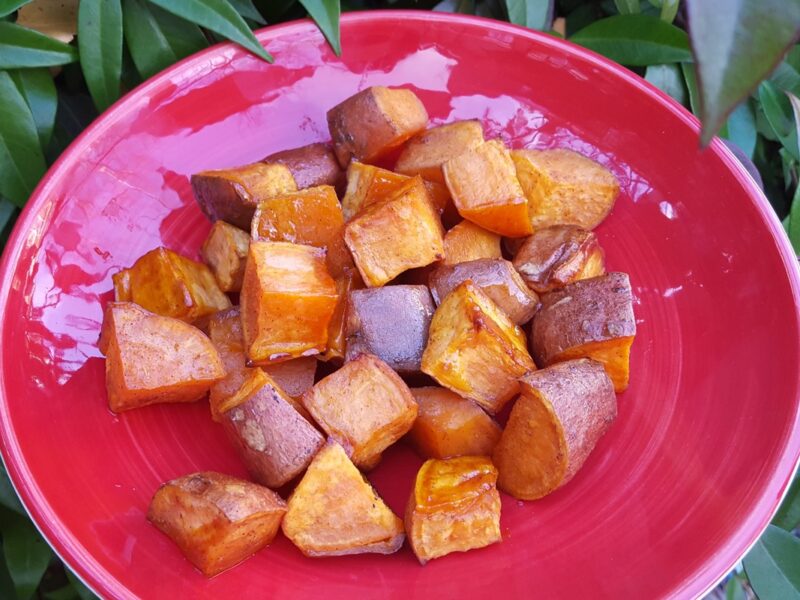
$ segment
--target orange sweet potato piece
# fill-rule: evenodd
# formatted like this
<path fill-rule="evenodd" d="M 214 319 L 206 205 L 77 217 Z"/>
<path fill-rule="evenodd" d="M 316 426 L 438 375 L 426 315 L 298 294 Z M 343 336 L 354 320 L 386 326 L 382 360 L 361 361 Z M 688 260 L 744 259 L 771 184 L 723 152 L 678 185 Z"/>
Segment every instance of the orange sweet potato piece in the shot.
<path fill-rule="evenodd" d="M 603 364 L 617 392 L 624 391 L 628 386 L 630 349 L 636 333 L 636 325 L 632 305 L 632 293 L 628 274 L 616 272 L 589 279 L 584 279 L 542 295 L 542 308 L 534 318 L 532 326 L 532 351 L 539 364 L 546 366 L 554 363 L 577 358 L 591 358 Z"/>
<path fill-rule="evenodd" d="M 617 407 L 613 386 L 600 363 L 585 358 L 561 363 L 526 375 L 520 380 L 522 393 L 512 409 L 508 422 L 494 451 L 493 458 L 499 472 L 498 484 L 500 488 L 518 499 L 531 500 L 543 497 L 569 482 L 581 467 L 599 439 L 608 429 L 616 417 Z"/>
<path fill-rule="evenodd" d="M 375 465 L 382 452 L 409 431 L 417 415 L 417 406 L 407 386 L 399 376 L 382 361 L 372 355 L 364 354 L 344 364 L 342 368 L 318 382 L 313 388 L 305 393 L 302 399 L 303 405 L 328 435 L 342 445 L 357 466 L 367 468 Z"/>
<path fill-rule="evenodd" d="M 268 164 L 275 163 L 285 165 L 291 173 L 299 190 L 323 185 L 329 185 L 337 187 L 342 184 L 344 174 L 330 145 L 326 143 L 314 143 L 302 147 L 280 151 L 267 156 L 261 161 Z"/>
<path fill-rule="evenodd" d="M 448 231 L 444 237 L 444 243 L 445 253 L 444 264 L 455 264 L 483 258 L 502 258 L 501 243 L 501 237 L 467 220 L 463 220 Z"/>
<path fill-rule="evenodd" d="M 534 230 L 553 225 L 575 225 L 589 230 L 599 225 L 611 211 L 619 191 L 619 184 L 612 173 L 594 161 L 575 152 L 564 149 L 550 150 L 516 150 L 511 153 L 516 169 L 518 179 L 527 198 L 531 224 Z"/>
<path fill-rule="evenodd" d="M 351 291 L 363 288 L 364 285 L 360 275 L 356 269 L 348 269 L 335 280 L 338 296 L 337 304 L 329 326 L 327 351 L 320 358 L 325 361 L 344 359 L 347 347 L 346 324 L 348 296 Z"/>
<path fill-rule="evenodd" d="M 437 387 L 411 388 L 413 395 L 418 405 L 418 415 L 408 436 L 418 453 L 424 458 L 435 458 L 440 459 L 458 456 L 490 456 L 501 434 L 501 429 L 497 423 L 474 403 L 446 389 Z"/>
<path fill-rule="evenodd" d="M 410 137 L 424 129 L 427 125 L 428 115 L 421 101 L 412 91 L 405 89 L 392 89 L 380 86 L 374 86 L 366 89 L 348 98 L 328 111 L 327 118 L 336 156 L 341 166 L 345 168 L 352 158 L 362 162 L 372 162 L 403 143 Z"/>
<path fill-rule="evenodd" d="M 429 560 L 455 552 L 462 552 L 487 546 L 502 541 L 500 526 L 501 501 L 496 486 L 498 472 L 487 457 L 464 456 L 442 460 L 432 459 L 425 462 L 419 471 L 405 512 L 405 526 L 411 548 L 422 565 Z"/>
<path fill-rule="evenodd" d="M 310 246 L 280 242 L 254 242 L 250 246 L 240 300 L 245 350 L 252 365 L 269 364 L 303 356 L 310 356 L 325 351 L 327 344 L 328 328 L 338 299 L 335 283 L 326 269 L 324 250 Z"/>
<path fill-rule="evenodd" d="M 297 185 L 289 168 L 281 164 L 265 164 L 261 162 L 230 169 L 204 171 L 191 176 L 191 183 L 195 198 L 204 214 L 212 221 L 223 220 L 243 230 L 249 230 L 253 215 L 259 202 L 274 195 L 297 190 Z"/>
<path fill-rule="evenodd" d="M 500 140 L 492 140 L 465 151 L 444 163 L 443 170 L 446 182 L 454 203 L 462 217 L 473 222 L 490 231 L 509 237 L 521 237 L 532 233 L 526 198 L 517 177 L 509 151 Z"/>
<path fill-rule="evenodd" d="M 536 368 L 527 350 L 524 334 L 487 295 L 469 280 L 461 284 L 443 299 L 433 316 L 429 333 L 429 341 L 422 358 L 422 371 L 435 379 L 442 385 L 465 397 L 473 400 L 491 414 L 500 411 L 505 404 L 518 393 L 517 379 L 527 372 Z"/>
<path fill-rule="evenodd" d="M 418 134 L 409 140 L 397 160 L 395 167 L 395 171 L 408 175 L 419 175 L 432 182 L 445 183 L 442 167 L 444 163 L 465 151 L 474 148 L 484 142 L 483 128 L 479 120 L 464 120 L 434 127 Z"/>
<path fill-rule="evenodd" d="M 236 565 L 268 545 L 274 539 L 286 510 L 286 503 L 273 491 L 252 483 L 215 472 L 201 472 L 184 476 L 163 484 L 154 495 L 147 514 L 147 519 L 175 542 L 185 556 L 207 577 L 212 577 Z"/>
<path fill-rule="evenodd" d="M 412 268 L 425 266 L 444 257 L 443 230 L 439 216 L 431 202 L 422 180 L 416 177 L 408 181 L 386 200 L 368 207 L 346 225 L 344 238 L 365 284 L 370 287 L 382 286 L 403 272 Z"/>
<path fill-rule="evenodd" d="M 341 446 L 330 440 L 318 453 L 288 500 L 288 509 L 282 524 L 283 533 L 308 557 L 347 555 L 365 553 L 392 554 L 401 547 L 404 539 L 403 523 L 388 507 L 350 460 Z"/>
<path fill-rule="evenodd" d="M 216 221 L 212 227 L 201 249 L 201 256 L 211 269 L 221 290 L 225 292 L 240 292 L 250 238 L 246 232 L 223 221 Z"/>
<path fill-rule="evenodd" d="M 100 347 L 106 356 L 106 384 L 111 411 L 118 412 L 157 403 L 194 401 L 203 397 L 215 382 L 221 380 L 225 373 L 220 357 L 208 338 L 198 329 L 180 320 L 153 314 L 133 303 L 110 303 L 106 308 L 102 329 Z"/>

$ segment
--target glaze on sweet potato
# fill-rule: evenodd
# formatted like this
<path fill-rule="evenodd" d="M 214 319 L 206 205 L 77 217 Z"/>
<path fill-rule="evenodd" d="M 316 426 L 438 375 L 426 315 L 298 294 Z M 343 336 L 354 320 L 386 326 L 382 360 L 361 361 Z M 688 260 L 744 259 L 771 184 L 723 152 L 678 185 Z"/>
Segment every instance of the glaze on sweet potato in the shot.
<path fill-rule="evenodd" d="M 442 167 L 444 163 L 465 151 L 478 146 L 484 141 L 483 128 L 479 120 L 465 120 L 450 123 L 431 128 L 416 135 L 409 140 L 399 156 L 395 165 L 395 171 L 408 175 L 419 175 L 427 180 L 441 184 L 445 183 Z"/>
<path fill-rule="evenodd" d="M 291 173 L 299 190 L 324 185 L 337 187 L 342 186 L 344 174 L 330 145 L 326 143 L 314 143 L 302 147 L 280 151 L 269 155 L 260 161 L 269 164 L 281 164 L 286 166 Z"/>
<path fill-rule="evenodd" d="M 493 460 L 500 473 L 498 483 L 500 489 L 521 500 L 533 500 L 551 493 L 571 480 L 584 463 L 598 441 L 616 418 L 617 408 L 613 386 L 600 363 L 585 358 L 561 363 L 526 375 L 520 380 L 522 393 L 513 407 L 506 426 L 494 451 Z"/>
<path fill-rule="evenodd" d="M 485 258 L 502 258 L 501 243 L 501 238 L 498 234 L 488 231 L 469 221 L 463 220 L 448 231 L 444 237 L 445 257 L 443 263 L 450 265 Z"/>
<path fill-rule="evenodd" d="M 211 269 L 220 288 L 224 292 L 240 292 L 250 239 L 250 237 L 246 232 L 223 221 L 215 221 L 201 249 L 201 255 L 204 261 Z"/>
<path fill-rule="evenodd" d="M 327 351 L 320 357 L 323 361 L 336 360 L 341 360 L 345 358 L 347 345 L 346 326 L 347 306 L 349 294 L 352 290 L 362 289 L 364 285 L 360 275 L 354 267 L 347 270 L 335 280 L 338 296 L 337 305 L 329 325 Z"/>

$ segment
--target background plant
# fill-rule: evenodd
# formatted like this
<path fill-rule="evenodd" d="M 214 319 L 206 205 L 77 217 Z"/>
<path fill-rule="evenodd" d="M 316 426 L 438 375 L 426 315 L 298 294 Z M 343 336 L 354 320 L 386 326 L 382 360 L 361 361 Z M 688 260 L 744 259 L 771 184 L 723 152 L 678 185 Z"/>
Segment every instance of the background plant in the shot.
<path fill-rule="evenodd" d="M 5 241 L 15 220 L 48 165 L 100 113 L 127 91 L 173 63 L 217 41 L 232 40 L 265 60 L 273 60 L 251 33 L 253 28 L 311 15 L 336 53 L 347 52 L 338 35 L 341 11 L 388 8 L 412 8 L 473 14 L 512 22 L 571 40 L 619 62 L 657 86 L 702 119 L 704 129 L 698 143 L 707 143 L 715 133 L 722 137 L 763 188 L 795 247 L 800 252 L 800 146 L 800 47 L 795 45 L 800 31 L 800 0 L 198 0 L 0 0 L 0 247 Z M 28 519 L 4 472 L 0 472 L 0 598 L 66 600 L 95 597 L 61 565 Z M 796 479 L 774 520 L 738 569 L 711 595 L 730 600 L 759 596 L 762 600 L 800 598 L 800 480 Z"/>

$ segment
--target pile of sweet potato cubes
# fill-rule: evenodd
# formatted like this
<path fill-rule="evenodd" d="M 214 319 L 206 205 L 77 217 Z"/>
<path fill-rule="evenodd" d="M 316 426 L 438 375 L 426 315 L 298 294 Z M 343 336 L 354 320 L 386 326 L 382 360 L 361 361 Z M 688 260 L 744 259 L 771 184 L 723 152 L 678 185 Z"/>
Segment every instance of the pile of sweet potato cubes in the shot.
<path fill-rule="evenodd" d="M 407 538 L 419 562 L 500 542 L 500 489 L 523 501 L 540 498 L 570 481 L 616 416 L 616 392 L 627 388 L 629 352 L 635 333 L 630 284 L 624 273 L 606 273 L 603 252 L 592 230 L 609 214 L 619 189 L 613 174 L 591 160 L 568 150 L 510 150 L 499 140 L 486 140 L 479 121 L 461 121 L 426 129 L 429 118 L 420 100 L 409 90 L 370 87 L 328 111 L 332 144 L 315 144 L 274 154 L 255 164 L 194 174 L 191 183 L 199 206 L 214 224 L 201 250 L 204 264 L 159 247 L 113 276 L 116 300 L 107 307 L 99 346 L 105 355 L 109 405 L 118 412 L 160 402 L 191 402 L 209 396 L 212 417 L 222 425 L 255 483 L 212 472 L 195 473 L 166 483 L 156 492 L 147 515 L 207 577 L 221 572 L 269 544 L 279 529 L 307 556 L 396 552 Z M 385 449 L 405 437 L 426 461 L 419 471 L 403 519 L 395 515 L 361 474 L 377 466 Z M 504 430 L 492 417 L 516 398 Z M 370 163 L 387 164 L 394 159 L 394 171 Z"/>

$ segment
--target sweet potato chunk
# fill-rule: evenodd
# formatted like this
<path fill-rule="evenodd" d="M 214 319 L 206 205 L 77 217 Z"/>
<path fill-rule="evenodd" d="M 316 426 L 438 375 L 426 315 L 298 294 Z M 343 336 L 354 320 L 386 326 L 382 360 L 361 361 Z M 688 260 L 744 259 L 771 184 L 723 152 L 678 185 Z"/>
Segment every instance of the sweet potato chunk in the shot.
<path fill-rule="evenodd" d="M 496 488 L 498 473 L 488 458 L 476 456 L 464 456 L 442 460 L 431 459 L 425 462 L 419 471 L 405 512 L 405 526 L 410 544 L 420 563 L 455 552 L 462 552 L 483 547 L 501 541 L 500 521 L 501 503 L 499 494 Z"/>
<path fill-rule="evenodd" d="M 358 269 L 366 285 L 370 287 L 380 287 L 408 269 L 425 266 L 444 257 L 443 238 L 443 229 L 438 215 L 420 178 L 415 177 L 399 188 L 387 201 L 371 205 L 345 226 L 345 241 L 352 254 Z"/>
<path fill-rule="evenodd" d="M 533 235 L 526 239 L 516 253 L 513 262 L 514 266 L 530 288 L 540 293 L 547 292 L 578 280 L 599 276 L 605 273 L 604 253 L 594 233 L 575 226 L 566 225 L 548 227 L 536 230 Z"/>
<path fill-rule="evenodd" d="M 445 257 L 443 263 L 450 265 L 485 258 L 502 258 L 501 244 L 501 237 L 495 233 L 490 232 L 467 220 L 463 220 L 447 232 L 444 237 Z"/>
<path fill-rule="evenodd" d="M 147 519 L 175 542 L 187 559 L 207 577 L 211 577 L 236 565 L 268 545 L 274 539 L 286 510 L 286 503 L 273 491 L 249 482 L 215 472 L 200 472 L 175 479 L 162 485 L 154 495 L 147 514 Z"/>
<path fill-rule="evenodd" d="M 269 364 L 303 356 L 309 356 L 325 351 L 327 344 L 328 327 L 338 299 L 335 283 L 325 268 L 324 250 L 308 246 L 283 242 L 254 242 L 250 246 L 240 300 L 245 350 L 252 364 Z"/>
<path fill-rule="evenodd" d="M 349 459 L 342 447 L 330 440 L 318 453 L 288 500 L 288 509 L 282 524 L 283 533 L 307 556 L 312 557 L 345 555 L 365 553 L 392 554 L 401 547 L 404 539 L 403 523 L 388 507 Z"/>
<path fill-rule="evenodd" d="M 335 280 L 338 296 L 337 305 L 329 325 L 327 350 L 320 358 L 325 361 L 344 359 L 346 354 L 347 342 L 346 329 L 347 306 L 349 294 L 352 290 L 360 289 L 364 287 L 363 281 L 356 269 L 348 269 Z"/>
<path fill-rule="evenodd" d="M 133 303 L 110 303 L 106 308 L 102 329 L 100 347 L 106 356 L 106 383 L 109 405 L 112 411 L 119 412 L 156 403 L 195 401 L 203 397 L 215 382 L 221 380 L 225 373 L 220 357 L 208 338 L 198 329 L 180 320 L 154 314 Z"/>
<path fill-rule="evenodd" d="M 424 106 L 417 96 L 411 91 L 406 89 L 392 89 L 375 85 L 348 98 L 328 111 L 327 118 L 336 156 L 341 166 L 345 168 L 352 158 L 362 162 L 372 162 L 403 143 L 410 137 L 424 129 L 427 124 L 428 116 Z"/>
<path fill-rule="evenodd" d="M 249 230 L 253 215 L 259 202 L 274 195 L 298 190 L 290 169 L 281 164 L 265 164 L 260 162 L 232 169 L 204 171 L 191 176 L 191 183 L 195 198 L 204 214 L 212 221 L 223 220 L 241 229 Z"/>
<path fill-rule="evenodd" d="M 465 120 L 442 125 L 429 129 L 418 134 L 409 140 L 397 160 L 395 167 L 397 172 L 409 175 L 419 175 L 427 180 L 444 184 L 445 180 L 441 167 L 444 163 L 465 151 L 476 147 L 484 142 L 483 128 L 479 120 Z"/>
<path fill-rule="evenodd" d="M 347 359 L 351 360 L 361 354 L 373 354 L 399 373 L 419 373 L 422 354 L 427 343 L 429 326 L 435 308 L 427 287 L 423 285 L 394 285 L 385 287 L 350 291 L 346 313 Z"/>
<path fill-rule="evenodd" d="M 223 221 L 216 221 L 213 226 L 201 249 L 201 256 L 211 269 L 221 290 L 225 292 L 240 292 L 250 238 L 246 232 Z"/>
<path fill-rule="evenodd" d="M 534 318 L 532 328 L 532 351 L 538 362 L 544 366 L 563 361 L 582 357 L 591 358 L 603 364 L 617 392 L 624 391 L 628 386 L 630 349 L 636 333 L 636 325 L 632 305 L 632 293 L 628 274 L 616 272 L 589 279 L 584 279 L 542 295 L 542 308 Z"/>
<path fill-rule="evenodd" d="M 344 174 L 331 147 L 325 143 L 315 143 L 297 148 L 280 151 L 265 157 L 261 162 L 271 164 L 275 163 L 285 165 L 291 173 L 299 190 L 324 185 L 338 186 L 342 183 Z"/>
<path fill-rule="evenodd" d="M 594 161 L 575 152 L 564 149 L 550 150 L 516 150 L 511 153 L 518 177 L 528 201 L 531 224 L 534 230 L 553 225 L 574 225 L 587 229 L 593 229 L 610 213 L 619 191 L 619 185 L 612 173 Z"/>
<path fill-rule="evenodd" d="M 428 344 L 422 356 L 422 371 L 435 379 L 442 385 L 465 397 L 473 400 L 491 414 L 498 412 L 519 390 L 517 378 L 536 368 L 527 351 L 525 337 L 521 329 L 513 324 L 498 306 L 470 281 L 465 281 L 444 298 L 434 314 L 431 324 Z"/>
<path fill-rule="evenodd" d="M 526 198 L 518 180 L 509 151 L 500 140 L 492 140 L 465 151 L 444 163 L 443 172 L 447 185 L 456 207 L 463 218 L 469 220 L 490 231 L 509 237 L 520 237 L 532 233 Z"/>
<path fill-rule="evenodd" d="M 431 293 L 438 304 L 454 289 L 464 281 L 470 280 L 488 296 L 517 325 L 524 324 L 532 318 L 539 305 L 538 295 L 528 288 L 511 263 L 501 258 L 495 259 L 482 259 L 450 265 L 438 265 L 429 278 Z"/>
<path fill-rule="evenodd" d="M 494 451 L 493 458 L 499 472 L 498 486 L 518 499 L 531 500 L 543 497 L 570 481 L 584 463 L 598 441 L 616 418 L 617 406 L 613 387 L 601 364 L 586 358 L 562 363 L 525 375 L 521 380 L 522 393 L 512 409 L 508 422 Z"/>
<path fill-rule="evenodd" d="M 342 368 L 318 382 L 313 388 L 304 394 L 302 402 L 314 419 L 331 437 L 342 445 L 357 466 L 367 468 L 375 465 L 382 452 L 406 433 L 411 427 L 417 415 L 417 406 L 407 386 L 399 376 L 382 361 L 372 355 L 364 354 L 346 363 Z"/>
<path fill-rule="evenodd" d="M 120 294 L 116 301 L 131 301 L 156 314 L 180 319 L 190 323 L 199 321 L 220 310 L 230 307 L 230 300 L 220 289 L 210 269 L 204 264 L 194 261 L 165 248 L 159 247 L 145 254 L 136 261 L 133 266 L 120 272 L 115 280 L 115 290 Z"/>
<path fill-rule="evenodd" d="M 437 387 L 411 388 L 413 395 L 418 405 L 418 415 L 408 436 L 418 453 L 424 458 L 435 458 L 440 459 L 458 456 L 490 456 L 501 434 L 501 429 L 497 423 L 474 403 L 446 389 Z"/>

